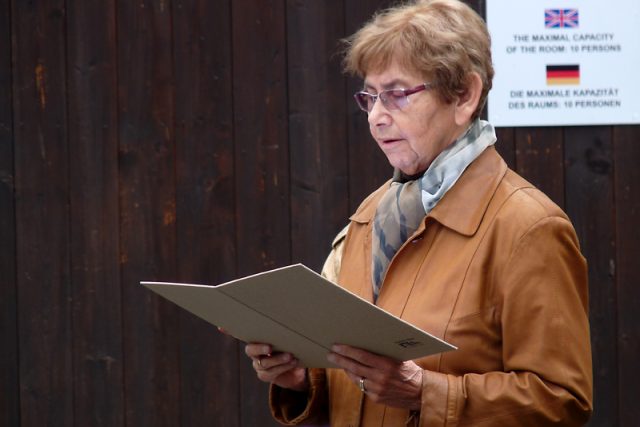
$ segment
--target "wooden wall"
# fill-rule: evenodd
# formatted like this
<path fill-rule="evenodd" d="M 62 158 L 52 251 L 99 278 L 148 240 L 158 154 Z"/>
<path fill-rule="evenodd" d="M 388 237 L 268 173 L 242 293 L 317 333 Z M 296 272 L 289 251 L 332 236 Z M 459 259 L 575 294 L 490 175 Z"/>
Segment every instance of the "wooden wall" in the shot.
<path fill-rule="evenodd" d="M 143 0 L 135 2 L 120 0 L 0 0 L 0 426 L 202 426 L 269 426 L 265 386 L 257 381 L 238 343 L 138 286 L 140 279 L 215 283 L 293 262 L 302 262 L 319 269 L 333 237 L 362 198 L 390 175 L 389 166 L 368 137 L 366 119 L 350 99 L 360 82 L 342 77 L 336 52 L 338 39 L 353 32 L 377 8 L 389 2 L 374 0 Z M 596 408 L 590 426 L 634 426 L 640 418 L 640 330 L 638 316 L 640 309 L 640 126 L 597 127 L 499 128 L 499 149 L 511 166 L 550 195 L 572 217 L 589 263 Z M 482 14 L 484 0 L 470 2 Z"/>

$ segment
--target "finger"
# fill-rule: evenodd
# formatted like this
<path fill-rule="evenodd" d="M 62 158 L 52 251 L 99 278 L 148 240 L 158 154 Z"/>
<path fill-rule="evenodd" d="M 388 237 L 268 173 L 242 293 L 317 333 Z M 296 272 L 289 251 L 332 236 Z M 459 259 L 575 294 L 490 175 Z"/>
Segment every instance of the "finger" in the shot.
<path fill-rule="evenodd" d="M 258 369 L 267 370 L 280 365 L 286 364 L 290 362 L 294 359 L 293 355 L 289 353 L 275 353 L 277 354 L 269 355 L 259 356 L 253 359 L 253 363 L 254 369 Z"/>
<path fill-rule="evenodd" d="M 366 393 L 370 393 L 371 391 L 370 389 L 371 383 L 367 378 L 363 377 L 362 377 L 358 379 L 357 384 L 357 385 L 361 392 Z"/>
<path fill-rule="evenodd" d="M 354 384 L 359 387 L 360 379 L 364 378 L 367 386 L 367 390 L 369 389 L 369 385 L 374 383 L 374 380 L 370 377 L 365 374 L 357 373 L 348 370 L 344 370 L 345 373 Z"/>
<path fill-rule="evenodd" d="M 355 361 L 362 365 L 379 368 L 390 365 L 396 365 L 397 363 L 389 358 L 372 353 L 365 350 L 349 346 L 347 345 L 337 344 L 332 346 L 332 351 L 337 354 L 344 357 Z"/>
<path fill-rule="evenodd" d="M 249 357 L 253 359 L 263 356 L 268 356 L 271 354 L 272 350 L 271 346 L 267 344 L 257 343 L 250 343 L 245 346 L 245 354 Z"/>
<path fill-rule="evenodd" d="M 335 353 L 329 353 L 328 360 L 340 368 L 342 368 L 353 383 L 357 385 L 361 377 L 370 378 L 374 376 L 376 372 L 371 368 L 361 364 L 354 360 Z"/>
<path fill-rule="evenodd" d="M 292 359 L 287 363 L 274 366 L 268 369 L 257 369 L 256 372 L 259 379 L 266 382 L 274 382 L 277 378 L 291 370 L 298 367 L 298 362 L 296 359 Z"/>
<path fill-rule="evenodd" d="M 261 370 L 265 370 L 265 369 L 262 364 L 262 358 L 254 358 L 256 359 L 252 359 L 252 365 L 253 369 L 257 371 Z"/>
<path fill-rule="evenodd" d="M 355 351 L 347 350 L 346 351 L 341 348 L 337 346 L 333 346 L 332 349 L 333 351 L 329 353 L 327 357 L 329 361 L 337 365 L 342 368 L 353 372 L 358 375 L 363 374 L 362 370 L 367 368 L 370 366 L 363 363 L 361 359 L 358 359 L 358 355 Z"/>
<path fill-rule="evenodd" d="M 278 359 L 270 357 L 265 357 L 263 358 L 259 358 L 253 359 L 252 363 L 252 367 L 257 371 L 267 371 L 276 372 L 280 367 L 290 365 L 294 361 L 293 357 L 282 358 Z"/>
<path fill-rule="evenodd" d="M 367 378 L 364 376 L 358 375 L 352 372 L 345 370 L 344 372 L 355 385 L 358 386 L 361 378 Z"/>
<path fill-rule="evenodd" d="M 344 371 L 357 388 L 364 393 L 377 396 L 380 388 L 376 382 L 371 378 L 354 374 L 348 371 Z"/>

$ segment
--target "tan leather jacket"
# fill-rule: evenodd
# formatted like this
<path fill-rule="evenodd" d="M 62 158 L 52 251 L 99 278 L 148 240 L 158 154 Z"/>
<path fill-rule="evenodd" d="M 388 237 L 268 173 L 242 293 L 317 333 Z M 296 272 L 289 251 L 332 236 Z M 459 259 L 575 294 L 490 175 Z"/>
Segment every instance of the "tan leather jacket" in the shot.
<path fill-rule="evenodd" d="M 284 424 L 303 424 L 329 414 L 331 426 L 403 426 L 412 419 L 420 426 L 578 426 L 587 422 L 592 408 L 592 383 L 588 312 L 587 270 L 574 230 L 566 215 L 543 194 L 508 168 L 494 148 L 489 148 L 467 169 L 456 184 L 430 213 L 416 232 L 400 249 L 390 264 L 377 304 L 384 309 L 457 346 L 458 350 L 415 360 L 424 370 L 421 412 L 413 417 L 407 410 L 379 405 L 366 398 L 341 370 L 310 369 L 312 388 L 307 396 L 272 387 L 270 397 L 273 415 Z M 387 184 L 367 198 L 352 217 L 344 246 L 338 283 L 353 292 L 371 300 L 371 225 L 377 203 Z"/>

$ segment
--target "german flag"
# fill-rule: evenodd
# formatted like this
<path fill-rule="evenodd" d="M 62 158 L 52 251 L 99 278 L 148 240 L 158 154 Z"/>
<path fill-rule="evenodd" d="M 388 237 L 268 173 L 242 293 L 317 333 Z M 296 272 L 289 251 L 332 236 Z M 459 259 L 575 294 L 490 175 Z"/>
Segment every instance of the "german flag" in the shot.
<path fill-rule="evenodd" d="M 547 85 L 578 85 L 580 82 L 580 65 L 546 65 L 546 73 Z"/>

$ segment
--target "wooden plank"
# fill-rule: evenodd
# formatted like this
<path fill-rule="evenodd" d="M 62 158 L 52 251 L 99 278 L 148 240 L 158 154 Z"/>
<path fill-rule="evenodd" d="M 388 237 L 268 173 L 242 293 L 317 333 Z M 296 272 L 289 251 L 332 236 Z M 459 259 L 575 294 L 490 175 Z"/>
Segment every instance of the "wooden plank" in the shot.
<path fill-rule="evenodd" d="M 238 257 L 237 262 L 239 276 L 284 265 L 290 263 L 290 208 L 288 171 L 289 167 L 287 123 L 286 74 L 285 1 L 269 0 L 257 3 L 249 0 L 232 1 L 233 67 L 235 79 L 233 84 L 237 230 Z M 271 419 L 267 405 L 267 385 L 258 381 L 248 359 L 244 356 L 243 345 L 239 345 L 240 361 L 240 422 L 241 426 L 276 425 Z"/>
<path fill-rule="evenodd" d="M 238 260 L 239 273 L 244 274 L 263 270 L 287 263 L 290 259 L 289 242 L 289 214 L 288 149 L 286 83 L 285 9 L 283 2 L 273 0 L 262 2 L 259 6 L 247 0 L 233 2 L 233 68 L 235 76 L 234 83 L 234 136 L 236 149 L 238 237 L 238 245 L 244 249 Z M 240 52 L 252 52 L 247 55 Z"/>
<path fill-rule="evenodd" d="M 537 187 L 562 208 L 564 204 L 564 164 L 563 137 L 562 128 L 519 128 L 515 130 L 516 142 L 516 169 L 518 173 Z"/>
<path fill-rule="evenodd" d="M 566 185 L 566 210 L 573 222 L 579 237 L 583 254 L 587 258 L 589 270 L 591 339 L 593 355 L 594 392 L 595 400 L 593 416 L 589 425 L 596 426 L 619 426 L 618 408 L 619 396 L 617 356 L 616 320 L 617 316 L 617 304 L 614 274 L 612 267 L 615 257 L 614 213 L 611 208 L 614 203 L 611 129 L 607 127 L 574 127 L 565 129 Z"/>
<path fill-rule="evenodd" d="M 384 155 L 370 135 L 366 114 L 358 108 L 353 98 L 353 94 L 362 89 L 362 79 L 349 76 L 345 95 L 347 108 L 347 134 L 349 150 L 349 212 L 354 212 L 366 196 L 392 176 L 392 169 Z M 390 6 L 394 1 L 366 0 L 350 0 L 345 3 L 345 25 L 346 35 L 349 36 L 354 33 L 370 19 L 375 11 Z"/>
<path fill-rule="evenodd" d="M 515 171 L 517 169 L 516 160 L 516 145 L 515 136 L 516 132 L 515 128 L 506 128 L 500 127 L 495 129 L 497 138 L 497 141 L 495 145 L 496 149 L 511 169 Z"/>
<path fill-rule="evenodd" d="M 638 365 L 638 355 L 640 355 L 640 329 L 638 325 L 638 313 L 640 309 L 640 263 L 640 229 L 637 225 L 640 221 L 640 170 L 637 163 L 640 158 L 640 126 L 619 126 L 614 128 L 615 192 L 616 234 L 616 261 L 615 265 L 618 311 L 617 319 L 618 323 L 617 335 L 618 351 L 619 400 L 620 426 L 632 426 L 638 423 L 640 416 L 640 407 L 636 399 L 640 394 L 640 369 Z"/>
<path fill-rule="evenodd" d="M 76 425 L 111 426 L 124 425 L 121 295 L 120 284 L 119 253 L 117 134 L 117 107 L 115 17 L 115 6 L 113 0 L 99 3 L 75 2 L 68 4 L 68 55 L 69 131 L 71 247 L 71 267 L 73 310 L 72 314 L 74 350 L 74 410 Z"/>
<path fill-rule="evenodd" d="M 295 262 L 302 262 L 314 269 L 320 270 L 330 249 L 333 236 L 348 222 L 348 149 L 346 135 L 344 86 L 345 80 L 341 73 L 340 58 L 336 55 L 339 40 L 344 34 L 343 0 L 336 0 L 321 2 L 301 2 L 289 0 L 287 4 L 288 39 L 289 101 L 289 137 L 292 142 L 290 147 L 292 214 L 292 252 Z"/>
<path fill-rule="evenodd" d="M 230 0 L 214 2 L 207 0 L 184 0 L 174 3 L 173 27 L 175 36 L 174 59 L 176 66 L 176 119 L 177 225 L 178 268 L 180 279 L 187 282 L 216 284 L 236 278 L 234 163 L 233 165 L 233 105 L 232 94 Z M 180 310 L 180 378 L 181 425 L 194 426 L 206 423 L 224 426 L 237 426 L 239 422 L 238 354 L 236 341 L 219 333 L 209 325 Z"/>
<path fill-rule="evenodd" d="M 19 335 L 20 423 L 25 426 L 60 425 L 74 425 L 73 406 L 70 299 L 68 185 L 68 161 L 65 72 L 65 21 L 64 0 L 46 0 L 35 3 L 19 1 L 12 1 L 13 77 L 16 214 L 18 314 Z"/>
<path fill-rule="evenodd" d="M 18 351 L 16 265 L 15 207 L 14 198 L 14 143 L 12 118 L 11 37 L 11 16 L 10 1 L 0 0 L 0 278 L 0 318 L 0 375 L 0 408 L 0 426 L 6 427 L 19 425 L 19 408 Z"/>
<path fill-rule="evenodd" d="M 163 0 L 141 2 L 118 1 L 117 7 L 118 63 L 119 181 L 120 205 L 120 256 L 123 293 L 125 423 L 132 426 L 167 426 L 180 425 L 179 400 L 176 395 L 179 388 L 179 316 L 177 307 L 153 295 L 138 284 L 139 280 L 177 280 L 175 237 L 175 187 L 174 130 L 171 19 L 169 4 Z"/>

